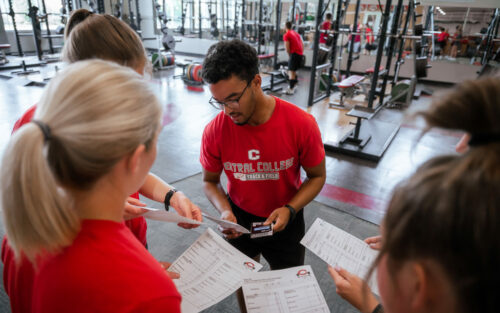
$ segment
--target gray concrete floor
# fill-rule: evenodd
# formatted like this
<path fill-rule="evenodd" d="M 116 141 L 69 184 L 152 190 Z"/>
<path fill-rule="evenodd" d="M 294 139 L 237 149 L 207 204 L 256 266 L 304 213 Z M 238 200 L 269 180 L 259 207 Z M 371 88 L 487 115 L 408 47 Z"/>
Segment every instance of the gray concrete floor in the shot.
<path fill-rule="evenodd" d="M 180 68 L 155 73 L 151 79 L 165 108 L 164 126 L 159 139 L 158 156 L 152 171 L 181 190 L 206 212 L 215 215 L 215 210 L 205 197 L 201 189 L 201 167 L 199 163 L 199 148 L 203 128 L 218 112 L 207 103 L 210 95 L 207 87 L 201 92 L 188 90 L 181 80 L 173 78 L 174 73 L 179 73 Z M 374 199 L 379 199 L 383 206 L 389 198 L 392 187 L 400 180 L 413 172 L 417 165 L 434 155 L 451 152 L 458 138 L 456 134 L 432 133 L 419 142 L 417 149 L 412 149 L 417 141 L 422 125 L 405 123 L 379 164 L 335 154 L 327 153 L 327 184 L 336 188 L 343 188 Z M 310 226 L 317 216 L 361 239 L 378 234 L 378 226 L 365 220 L 378 222 L 383 215 L 384 207 L 378 212 L 372 208 L 364 208 L 323 193 L 305 208 L 306 227 Z M 27 108 L 37 102 L 43 89 L 36 87 L 19 87 L 0 79 L 0 133 L 0 157 L 3 153 L 14 122 Z M 148 223 L 148 240 L 151 253 L 160 260 L 173 261 L 204 231 L 205 226 L 192 230 L 186 230 L 170 224 L 152 221 Z M 305 263 L 311 265 L 332 312 L 357 312 L 336 294 L 334 284 L 327 272 L 325 263 L 308 251 Z M 307 99 L 309 71 L 301 71 L 299 89 L 296 95 L 283 98 L 305 109 L 305 99 Z M 236 300 L 233 295 L 204 312 L 239 312 Z M 401 111 L 383 110 L 376 118 L 395 123 L 403 123 L 405 115 Z M 0 313 L 10 312 L 7 297 L 2 286 L 0 290 Z M 412 110 L 428 106 L 431 98 L 421 98 L 412 105 Z M 316 116 L 323 132 L 327 132 L 331 126 L 320 121 L 322 116 Z M 0 235 L 4 236 L 4 225 L 0 222 Z M 269 270 L 267 263 L 263 270 Z"/>

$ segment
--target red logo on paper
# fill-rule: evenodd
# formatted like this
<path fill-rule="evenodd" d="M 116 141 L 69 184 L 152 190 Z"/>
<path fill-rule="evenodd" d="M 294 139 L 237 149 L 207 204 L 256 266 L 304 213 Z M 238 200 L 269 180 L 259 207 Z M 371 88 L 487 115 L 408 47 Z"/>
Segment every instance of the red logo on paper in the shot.
<path fill-rule="evenodd" d="M 244 265 L 249 269 L 253 270 L 255 269 L 255 265 L 251 262 L 244 262 Z"/>
<path fill-rule="evenodd" d="M 298 276 L 296 277 L 302 278 L 300 277 L 305 277 L 310 276 L 310 272 L 305 269 L 302 269 L 298 271 L 296 275 Z"/>

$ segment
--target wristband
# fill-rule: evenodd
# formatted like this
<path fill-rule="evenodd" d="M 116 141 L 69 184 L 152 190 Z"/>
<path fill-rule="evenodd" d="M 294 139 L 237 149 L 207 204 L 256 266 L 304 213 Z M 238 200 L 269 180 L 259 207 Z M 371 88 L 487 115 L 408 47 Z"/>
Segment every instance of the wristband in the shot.
<path fill-rule="evenodd" d="M 290 217 L 288 223 L 288 224 L 294 220 L 297 212 L 296 212 L 295 208 L 294 208 L 290 205 L 289 204 L 285 204 L 284 207 L 288 208 L 290 212 Z"/>
<path fill-rule="evenodd" d="M 373 313 L 383 313 L 384 311 L 382 305 L 379 303 L 372 312 Z"/>
<path fill-rule="evenodd" d="M 177 192 L 178 191 L 174 188 L 173 188 L 166 193 L 164 201 L 165 210 L 168 211 L 169 211 L 170 201 L 175 192 Z"/>

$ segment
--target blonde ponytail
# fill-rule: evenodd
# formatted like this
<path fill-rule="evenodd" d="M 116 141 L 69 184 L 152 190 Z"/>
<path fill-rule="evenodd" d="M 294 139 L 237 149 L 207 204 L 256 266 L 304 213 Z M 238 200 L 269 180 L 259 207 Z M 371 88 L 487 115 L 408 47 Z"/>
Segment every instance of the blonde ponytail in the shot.
<path fill-rule="evenodd" d="M 54 252 L 60 247 L 69 245 L 74 234 L 78 231 L 79 225 L 77 214 L 73 210 L 69 210 L 70 202 L 64 190 L 60 189 L 52 172 L 49 167 L 46 156 L 47 151 L 42 132 L 35 123 L 29 123 L 15 133 L 7 148 L 2 164 L 1 174 L 2 178 L 2 201 L 4 213 L 4 220 L 10 243 L 18 256 L 21 248 L 28 258 L 33 259 L 41 246 L 48 252 Z"/>
<path fill-rule="evenodd" d="M 149 148 L 161 124 L 161 107 L 154 93 L 141 76 L 130 69 L 100 60 L 76 62 L 51 81 L 47 87 L 36 110 L 34 118 L 50 128 L 50 139 L 45 139 L 41 128 L 33 122 L 20 129 L 12 138 L 5 152 L 0 171 L 1 179 L 1 201 L 8 238 L 17 256 L 22 251 L 31 260 L 43 251 L 54 252 L 71 243 L 79 228 L 78 212 L 74 211 L 70 190 L 88 190 L 121 159 L 142 144 Z"/>

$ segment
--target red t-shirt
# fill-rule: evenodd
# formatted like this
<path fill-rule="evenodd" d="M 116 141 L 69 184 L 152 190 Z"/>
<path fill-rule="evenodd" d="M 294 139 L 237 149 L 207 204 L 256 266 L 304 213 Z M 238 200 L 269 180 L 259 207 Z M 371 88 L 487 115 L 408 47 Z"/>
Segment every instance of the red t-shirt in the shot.
<path fill-rule="evenodd" d="M 1 258 L 4 265 L 3 272 L 3 280 L 5 290 L 10 299 L 11 309 L 13 313 L 26 313 L 31 312 L 31 303 L 33 284 L 35 273 L 33 266 L 27 258 L 21 257 L 20 263 L 16 263 L 13 250 L 10 247 L 6 236 L 4 236 L 2 243 Z M 125 225 L 130 228 L 132 232 L 143 245 L 147 244 L 146 234 L 147 232 L 147 224 L 143 216 L 125 221 Z M 16 131 L 22 126 L 32 120 L 36 109 L 36 104 L 28 109 L 14 125 L 12 133 Z M 130 196 L 139 199 L 139 194 L 136 193 Z"/>
<path fill-rule="evenodd" d="M 322 30 L 330 30 L 332 24 L 329 20 L 323 22 L 320 28 Z M 329 35 L 325 32 L 322 32 L 320 37 L 320 41 L 319 42 L 324 44 L 325 42 L 326 44 Z"/>
<path fill-rule="evenodd" d="M 367 27 L 365 29 L 366 39 L 367 43 L 372 44 L 374 40 L 373 36 L 373 32 L 371 28 Z"/>
<path fill-rule="evenodd" d="M 440 42 L 447 41 L 447 40 L 449 36 L 449 34 L 445 32 L 442 32 L 438 34 L 438 38 L 437 41 Z"/>
<path fill-rule="evenodd" d="M 4 289 L 10 300 L 11 309 L 12 313 L 30 313 L 31 311 L 33 283 L 35 274 L 32 263 L 25 257 L 21 257 L 19 263 L 16 263 L 14 252 L 9 245 L 5 235 L 2 242 L 1 258 L 4 265 L 3 272 Z"/>
<path fill-rule="evenodd" d="M 273 114 L 266 123 L 256 126 L 245 125 L 241 126 L 235 124 L 231 119 L 222 112 L 213 119 L 206 127 L 203 134 L 200 157 L 200 161 L 204 169 L 211 172 L 219 172 L 223 169 L 228 179 L 227 191 L 233 202 L 242 209 L 252 214 L 263 217 L 268 217 L 273 210 L 286 204 L 297 192 L 301 184 L 300 173 L 300 167 L 313 167 L 319 165 L 326 155 L 318 126 L 313 116 L 307 113 L 300 108 L 276 97 L 276 104 Z"/>
<path fill-rule="evenodd" d="M 357 42 L 360 42 L 361 40 L 361 35 L 357 34 L 356 36 L 355 34 L 355 40 L 353 41 Z M 361 30 L 361 25 L 358 25 L 357 28 L 357 32 L 358 34 Z"/>
<path fill-rule="evenodd" d="M 40 267 L 35 280 L 33 292 L 33 312 L 55 313 L 68 312 L 180 312 L 181 297 L 172 281 L 158 262 L 134 236 L 124 224 L 106 220 L 83 220 L 79 233 L 71 245 L 58 254 L 50 257 L 40 263 Z"/>
<path fill-rule="evenodd" d="M 290 45 L 290 54 L 295 53 L 299 55 L 303 55 L 303 50 L 302 41 L 299 34 L 296 32 L 292 30 L 288 30 L 283 36 L 283 40 L 285 41 L 289 41 Z"/>
<path fill-rule="evenodd" d="M 31 119 L 32 121 L 36 109 L 36 105 L 34 105 L 28 109 L 15 123 L 12 132 L 12 134 L 16 131 L 22 126 L 27 123 L 31 122 Z"/>

